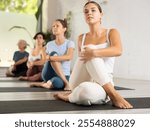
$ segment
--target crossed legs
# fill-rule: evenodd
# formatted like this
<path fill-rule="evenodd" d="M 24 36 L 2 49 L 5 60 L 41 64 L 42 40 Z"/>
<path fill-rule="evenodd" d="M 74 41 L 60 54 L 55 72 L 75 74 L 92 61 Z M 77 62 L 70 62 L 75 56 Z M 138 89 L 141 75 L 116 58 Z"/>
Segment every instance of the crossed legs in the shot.
<path fill-rule="evenodd" d="M 69 82 L 66 78 L 61 67 L 61 66 L 60 62 L 51 62 L 51 65 L 56 73 L 63 81 L 65 85 L 64 90 L 70 90 Z"/>
<path fill-rule="evenodd" d="M 61 63 L 60 62 L 52 61 L 53 62 L 47 61 L 44 66 L 42 72 L 42 78 L 44 81 L 45 82 L 37 83 L 31 83 L 31 86 L 39 86 L 45 88 L 49 88 L 49 89 L 53 87 L 59 88 L 59 89 L 64 87 L 64 90 L 70 90 L 70 88 L 68 80 L 67 81 L 68 76 L 65 76 L 61 66 Z M 49 55 L 53 56 L 55 55 L 56 57 L 57 53 L 55 52 L 53 52 Z"/>
<path fill-rule="evenodd" d="M 133 106 L 122 97 L 114 88 L 113 84 L 111 82 L 111 78 L 109 76 L 105 67 L 103 59 L 99 58 L 95 58 L 91 60 L 86 63 L 86 69 L 88 73 L 87 75 L 90 75 L 94 80 L 95 81 L 101 85 L 105 91 L 112 101 L 114 106 L 125 109 L 133 108 Z M 69 93 L 65 94 L 59 93 L 55 95 L 55 97 L 62 100 L 69 101 Z M 83 79 L 79 76 L 75 78 L 78 78 L 78 80 L 74 80 L 76 81 L 80 80 L 81 79 Z M 73 70 L 78 70 L 77 68 Z M 73 76 L 70 77 L 73 79 Z"/>

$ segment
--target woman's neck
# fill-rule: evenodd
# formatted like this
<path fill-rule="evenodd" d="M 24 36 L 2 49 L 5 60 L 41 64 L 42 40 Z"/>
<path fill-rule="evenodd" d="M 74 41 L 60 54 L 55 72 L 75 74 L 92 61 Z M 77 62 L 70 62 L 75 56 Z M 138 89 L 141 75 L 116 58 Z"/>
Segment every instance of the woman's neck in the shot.
<path fill-rule="evenodd" d="M 43 45 L 41 44 L 36 43 L 35 49 L 39 49 L 43 48 Z"/>
<path fill-rule="evenodd" d="M 24 52 L 26 50 L 24 49 L 20 49 L 20 52 Z"/>
<path fill-rule="evenodd" d="M 93 24 L 89 25 L 90 32 L 88 33 L 92 36 L 96 36 L 94 37 L 99 36 L 100 36 L 103 31 L 103 30 L 102 26 L 98 23 L 97 24 Z"/>
<path fill-rule="evenodd" d="M 57 35 L 55 40 L 56 44 L 60 45 L 64 43 L 66 38 L 65 37 L 64 35 Z"/>

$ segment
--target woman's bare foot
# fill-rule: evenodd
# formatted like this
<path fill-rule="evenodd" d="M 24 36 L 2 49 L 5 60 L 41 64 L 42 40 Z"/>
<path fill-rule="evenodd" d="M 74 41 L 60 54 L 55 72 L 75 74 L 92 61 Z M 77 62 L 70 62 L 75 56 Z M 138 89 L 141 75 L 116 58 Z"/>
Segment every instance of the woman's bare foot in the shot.
<path fill-rule="evenodd" d="M 32 82 L 31 84 L 30 82 L 30 87 L 41 87 L 44 82 Z"/>
<path fill-rule="evenodd" d="M 50 80 L 48 81 L 47 82 L 42 84 L 41 87 L 48 88 L 46 89 L 51 89 L 52 87 L 52 82 Z"/>
<path fill-rule="evenodd" d="M 71 88 L 68 82 L 66 82 L 65 85 L 64 90 L 67 91 L 71 91 Z"/>
<path fill-rule="evenodd" d="M 23 76 L 21 76 L 17 78 L 19 79 L 17 80 L 28 80 L 28 77 Z"/>
<path fill-rule="evenodd" d="M 49 89 L 52 88 L 52 84 L 51 81 L 46 81 L 48 82 L 35 82 L 30 84 L 30 87 L 41 87 Z"/>
<path fill-rule="evenodd" d="M 71 91 L 71 89 L 69 85 L 66 85 L 64 89 L 66 91 Z"/>
<path fill-rule="evenodd" d="M 115 90 L 113 85 L 110 83 L 108 83 L 103 86 L 103 87 L 107 94 L 109 96 L 113 103 L 113 105 L 119 108 L 126 109 L 130 109 L 134 107 L 128 102 Z"/>
<path fill-rule="evenodd" d="M 113 103 L 114 106 L 124 109 L 130 109 L 134 107 L 121 96 L 117 93 L 116 93 L 115 97 L 112 97 L 111 99 Z"/>
<path fill-rule="evenodd" d="M 106 83 L 108 84 L 103 85 L 103 87 L 107 94 L 110 98 L 114 106 L 115 106 L 122 109 L 130 109 L 134 107 L 128 102 L 116 91 L 114 87 L 111 83 Z"/>
<path fill-rule="evenodd" d="M 69 94 L 72 92 L 62 92 L 54 94 L 54 97 L 57 99 L 63 100 L 64 101 L 69 102 Z"/>

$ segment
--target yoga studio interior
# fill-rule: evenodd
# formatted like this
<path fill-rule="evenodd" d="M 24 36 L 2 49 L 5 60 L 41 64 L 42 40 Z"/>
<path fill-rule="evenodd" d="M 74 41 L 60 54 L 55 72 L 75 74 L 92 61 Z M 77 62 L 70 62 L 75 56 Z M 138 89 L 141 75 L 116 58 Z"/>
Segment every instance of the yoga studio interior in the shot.
<path fill-rule="evenodd" d="M 44 113 L 53 114 L 57 113 L 58 114 L 146 114 L 150 113 L 150 70 L 149 72 L 150 63 L 149 59 L 150 53 L 150 16 L 149 14 L 150 10 L 149 6 L 150 2 L 149 0 L 93 0 L 100 5 L 103 11 L 101 22 L 102 27 L 109 29 L 116 29 L 119 31 L 122 45 L 122 55 L 115 57 L 115 62 L 112 75 L 113 75 L 114 89 L 134 107 L 131 109 L 124 109 L 114 106 L 111 100 L 104 104 L 99 104 L 85 105 L 67 102 L 56 98 L 54 94 L 66 92 L 63 90 L 56 90 L 30 86 L 31 81 L 27 80 L 21 80 L 16 77 L 7 75 L 6 72 L 11 70 L 11 66 L 14 64 L 13 57 L 14 52 L 18 50 L 17 42 L 21 39 L 25 40 L 27 43 L 26 51 L 30 53 L 33 48 L 35 48 L 35 41 L 33 38 L 37 32 L 42 32 L 46 34 L 46 40 L 45 44 L 53 39 L 51 27 L 56 19 L 66 19 L 68 27 L 67 38 L 75 43 L 72 60 L 71 61 L 71 74 L 78 55 L 78 35 L 89 32 L 89 27 L 85 20 L 85 10 L 84 12 L 85 5 L 89 0 L 33 0 L 29 1 L 25 0 L 21 3 L 14 3 L 18 0 L 4 0 L 9 2 L 7 4 L 0 0 L 0 114 L 32 113 L 37 114 Z M 82 75 L 82 69 L 80 73 Z"/>

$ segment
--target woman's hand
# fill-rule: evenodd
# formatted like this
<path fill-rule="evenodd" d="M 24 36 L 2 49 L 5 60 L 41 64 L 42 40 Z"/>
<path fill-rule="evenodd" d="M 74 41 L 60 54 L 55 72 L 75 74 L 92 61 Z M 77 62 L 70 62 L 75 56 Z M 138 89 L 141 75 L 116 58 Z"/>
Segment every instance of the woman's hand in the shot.
<path fill-rule="evenodd" d="M 12 66 L 12 71 L 16 71 L 16 67 L 15 64 L 10 66 Z"/>
<path fill-rule="evenodd" d="M 49 61 L 50 61 L 50 56 L 48 55 L 46 55 L 46 60 Z"/>
<path fill-rule="evenodd" d="M 30 61 L 30 66 L 33 67 L 34 65 L 34 61 L 32 61 L 31 63 Z"/>
<path fill-rule="evenodd" d="M 34 65 L 34 63 L 32 62 L 28 62 L 27 67 L 31 69 Z"/>
<path fill-rule="evenodd" d="M 94 59 L 94 50 L 87 47 L 85 47 L 83 51 L 80 52 L 79 57 L 82 59 L 79 59 L 83 61 L 86 62 L 92 59 L 93 57 Z"/>

